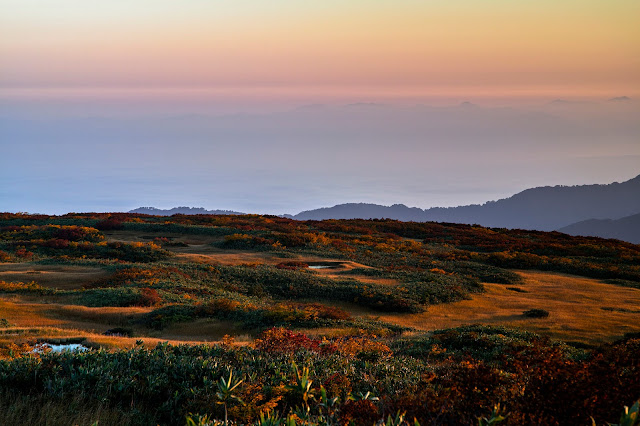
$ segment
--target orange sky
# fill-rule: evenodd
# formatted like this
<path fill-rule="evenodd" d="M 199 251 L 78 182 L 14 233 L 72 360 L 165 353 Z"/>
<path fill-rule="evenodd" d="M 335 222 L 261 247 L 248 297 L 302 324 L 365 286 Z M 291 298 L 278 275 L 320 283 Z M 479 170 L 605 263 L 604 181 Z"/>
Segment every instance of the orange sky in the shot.
<path fill-rule="evenodd" d="M 552 1 L 462 0 L 453 2 L 407 0 L 402 2 L 373 0 L 307 2 L 243 0 L 234 1 L 194 0 L 185 3 L 167 0 L 115 0 L 111 2 L 14 0 L 0 0 L 0 88 L 39 87 L 244 87 L 265 86 L 288 89 L 351 91 L 358 87 L 385 92 L 492 92 L 498 94 L 528 93 L 537 91 L 582 96 L 632 95 L 640 91 L 640 3 L 636 0 L 574 0 Z"/>

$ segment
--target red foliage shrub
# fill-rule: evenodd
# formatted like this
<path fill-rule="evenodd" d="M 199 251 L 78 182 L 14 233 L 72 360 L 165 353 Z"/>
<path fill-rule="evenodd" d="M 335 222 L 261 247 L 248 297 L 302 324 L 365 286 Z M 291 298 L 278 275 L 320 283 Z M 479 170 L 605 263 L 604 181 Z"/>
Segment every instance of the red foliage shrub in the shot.
<path fill-rule="evenodd" d="M 281 234 L 276 234 L 276 238 L 279 243 L 286 247 L 303 247 L 307 244 L 307 240 L 304 236 L 295 234 L 289 234 L 279 233 Z"/>
<path fill-rule="evenodd" d="M 124 221 L 120 218 L 110 217 L 96 223 L 95 228 L 101 231 L 116 230 L 123 229 L 123 225 Z"/>
<path fill-rule="evenodd" d="M 21 227 L 19 226 L 7 226 L 0 228 L 0 231 L 5 232 L 16 232 L 21 230 Z"/>
<path fill-rule="evenodd" d="M 227 298 L 218 298 L 210 302 L 199 306 L 198 309 L 198 313 L 203 316 L 212 315 L 217 312 L 233 312 L 241 307 L 241 303 Z"/>
<path fill-rule="evenodd" d="M 54 232 L 53 237 L 56 239 L 71 241 L 80 241 L 84 239 L 87 234 L 83 227 L 77 227 L 64 227 L 59 229 Z"/>
<path fill-rule="evenodd" d="M 373 340 L 366 337 L 348 337 L 340 339 L 334 340 L 331 343 L 331 352 L 337 352 L 344 356 L 352 357 L 356 356 L 362 358 L 370 358 L 375 359 L 386 356 L 390 356 L 392 353 L 391 349 L 385 344 L 379 341 Z"/>
<path fill-rule="evenodd" d="M 380 417 L 378 407 L 370 400 L 360 400 L 356 401 L 349 401 L 343 405 L 340 412 L 341 414 L 341 419 L 344 424 L 353 424 L 359 426 L 368 426 L 376 424 Z"/>
<path fill-rule="evenodd" d="M 285 328 L 272 328 L 261 333 L 255 341 L 255 347 L 260 350 L 270 353 L 294 353 L 303 350 L 319 351 L 320 347 L 320 341 L 316 339 L 312 339 L 302 333 L 297 333 Z"/>
<path fill-rule="evenodd" d="M 154 285 L 162 279 L 170 279 L 177 275 L 186 278 L 190 278 L 190 276 L 177 268 L 173 267 L 152 267 L 148 268 L 133 267 L 129 268 L 124 268 L 119 270 L 109 277 L 100 279 L 83 285 L 83 289 L 92 288 L 118 287 L 135 283 L 140 286 L 144 285 L 149 286 Z"/>
<path fill-rule="evenodd" d="M 340 396 L 344 401 L 346 396 L 352 391 L 351 381 L 346 375 L 339 373 L 335 373 L 328 378 L 323 384 L 324 388 L 326 389 L 327 393 L 330 397 Z"/>
<path fill-rule="evenodd" d="M 162 303 L 162 298 L 155 289 L 147 288 L 142 288 L 141 291 L 140 297 L 136 305 L 141 306 L 152 306 Z"/>
<path fill-rule="evenodd" d="M 306 305 L 308 310 L 312 310 L 317 318 L 325 319 L 342 320 L 346 320 L 351 318 L 350 313 L 342 309 L 335 307 L 325 305 L 318 303 L 311 303 Z"/>
<path fill-rule="evenodd" d="M 30 259 L 32 258 L 34 254 L 30 251 L 26 250 L 26 248 L 24 247 L 18 247 L 16 251 L 15 252 L 15 256 L 16 256 L 23 259 Z"/>
<path fill-rule="evenodd" d="M 42 244 L 42 246 L 58 249 L 67 248 L 69 245 L 70 240 L 66 239 L 57 238 L 55 239 L 45 240 Z"/>

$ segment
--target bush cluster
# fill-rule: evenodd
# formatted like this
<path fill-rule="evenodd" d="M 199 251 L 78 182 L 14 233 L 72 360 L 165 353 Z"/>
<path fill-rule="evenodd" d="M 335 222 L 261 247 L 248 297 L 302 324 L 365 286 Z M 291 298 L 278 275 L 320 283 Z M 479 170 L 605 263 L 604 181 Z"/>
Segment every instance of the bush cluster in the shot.
<path fill-rule="evenodd" d="M 256 342 L 255 347 L 162 345 L 150 350 L 139 347 L 126 351 L 92 351 L 81 353 L 47 353 L 0 360 L 0 386 L 11 389 L 16 394 L 40 395 L 45 398 L 83 398 L 88 405 L 100 402 L 135 417 L 138 423 L 181 425 L 189 412 L 222 419 L 227 411 L 230 419 L 240 423 L 253 423 L 266 416 L 304 420 L 312 424 L 323 422 L 369 424 L 403 413 L 423 425 L 450 424 L 471 425 L 490 413 L 498 401 L 508 414 L 503 425 L 546 424 L 590 424 L 592 416 L 598 424 L 618 419 L 622 405 L 631 405 L 640 395 L 640 383 L 637 379 L 640 369 L 640 339 L 631 339 L 577 354 L 531 334 L 512 333 L 507 330 L 477 327 L 442 331 L 437 339 L 444 349 L 451 347 L 452 357 L 436 358 L 413 347 L 414 357 L 377 339 L 346 338 L 323 341 L 284 329 L 267 330 Z M 222 379 L 236 383 L 232 394 L 238 399 L 226 399 L 225 406 L 221 402 Z M 498 356 L 497 345 L 501 348 L 502 356 Z"/>

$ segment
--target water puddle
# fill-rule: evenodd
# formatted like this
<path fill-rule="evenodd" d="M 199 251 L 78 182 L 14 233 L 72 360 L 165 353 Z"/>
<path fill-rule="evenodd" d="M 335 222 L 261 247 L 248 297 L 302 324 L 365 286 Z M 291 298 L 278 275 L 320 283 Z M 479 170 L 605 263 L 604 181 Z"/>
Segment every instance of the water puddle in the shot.
<path fill-rule="evenodd" d="M 36 346 L 33 352 L 36 353 L 41 353 L 46 351 L 50 348 L 51 352 L 57 353 L 66 352 L 66 351 L 71 352 L 76 351 L 81 352 L 88 351 L 89 348 L 78 343 L 56 344 L 44 343 Z"/>

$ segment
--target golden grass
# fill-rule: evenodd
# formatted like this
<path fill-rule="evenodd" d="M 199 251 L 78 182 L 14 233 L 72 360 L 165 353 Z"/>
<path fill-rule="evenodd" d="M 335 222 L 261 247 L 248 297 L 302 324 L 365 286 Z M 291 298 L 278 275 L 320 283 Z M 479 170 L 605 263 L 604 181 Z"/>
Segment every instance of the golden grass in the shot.
<path fill-rule="evenodd" d="M 0 330 L 0 347 L 12 343 L 33 345 L 40 342 L 47 342 L 57 344 L 69 342 L 80 343 L 85 346 L 93 348 L 116 349 L 130 349 L 141 343 L 142 347 L 153 348 L 159 344 L 167 342 L 172 345 L 187 344 L 195 345 L 200 344 L 212 345 L 222 343 L 223 339 L 205 341 L 205 340 L 181 338 L 177 339 L 153 337 L 135 337 L 107 336 L 80 329 L 71 329 L 52 327 L 13 327 Z M 244 345 L 252 340 L 246 335 L 235 338 L 235 344 Z"/>
<path fill-rule="evenodd" d="M 43 312 L 48 305 L 40 303 L 19 303 L 20 296 L 12 296 L 10 297 L 4 297 L 0 298 L 0 318 L 7 319 L 12 326 L 21 327 L 32 327 L 53 326 L 58 324 L 59 322 L 43 315 Z"/>
<path fill-rule="evenodd" d="M 506 289 L 511 285 L 485 284 L 486 292 L 478 295 L 473 295 L 472 299 L 453 303 L 431 306 L 426 313 L 414 314 L 387 314 L 379 315 L 380 320 L 415 328 L 419 330 L 434 330 L 476 323 L 516 327 L 567 341 L 578 341 L 588 343 L 600 343 L 612 341 L 626 333 L 640 331 L 640 311 L 636 311 L 640 303 L 640 290 L 601 283 L 599 280 L 554 273 L 523 271 L 518 271 L 524 280 L 523 284 L 516 286 L 528 292 L 522 293 Z M 529 319 L 522 316 L 523 311 L 535 308 L 544 309 L 550 312 L 550 317 L 542 319 Z M 610 311 L 602 308 L 625 308 L 628 312 Z"/>
<path fill-rule="evenodd" d="M 213 319 L 201 319 L 191 322 L 174 324 L 160 331 L 149 329 L 141 325 L 129 325 L 139 317 L 151 311 L 153 307 L 106 307 L 92 308 L 83 306 L 41 303 L 27 303 L 18 295 L 10 298 L 0 298 L 0 317 L 9 320 L 10 328 L 0 328 L 0 343 L 16 340 L 25 341 L 35 337 L 42 339 L 49 337 L 84 337 L 97 346 L 133 347 L 138 338 L 155 344 L 167 340 L 178 343 L 190 343 L 219 342 L 227 334 L 235 337 L 237 342 L 241 344 L 252 340 L 251 336 L 231 322 L 221 321 Z M 132 330 L 134 336 L 142 337 L 123 338 L 101 335 L 107 330 L 114 327 L 125 327 Z"/>
<path fill-rule="evenodd" d="M 432 306 L 422 314 L 385 314 L 352 304 L 336 302 L 330 304 L 346 310 L 355 316 L 371 317 L 424 331 L 453 327 L 475 323 L 515 327 L 547 335 L 564 340 L 597 343 L 612 341 L 627 332 L 640 331 L 640 290 L 601 283 L 597 280 L 555 273 L 528 271 L 518 271 L 525 281 L 518 285 L 485 284 L 486 292 L 460 302 Z M 48 296 L 49 303 L 43 302 L 43 296 L 25 295 L 0 296 L 0 318 L 6 318 L 12 326 L 29 330 L 39 330 L 33 336 L 49 333 L 53 336 L 84 336 L 95 344 L 110 347 L 132 347 L 138 338 L 124 338 L 104 336 L 99 333 L 117 326 L 132 328 L 135 335 L 145 335 L 143 339 L 151 344 L 167 340 L 180 343 L 189 342 L 194 343 L 220 341 L 225 334 L 234 335 L 241 344 L 252 338 L 232 323 L 208 319 L 201 319 L 187 323 L 174 324 L 161 331 L 150 330 L 141 326 L 128 326 L 136 318 L 149 312 L 152 308 L 92 308 L 62 304 L 59 298 Z M 318 274 L 336 279 L 353 278 L 361 281 L 389 285 L 398 285 L 395 280 L 353 275 L 340 275 L 336 273 L 368 266 L 354 262 L 310 256 L 282 257 L 274 253 L 219 249 L 209 244 L 219 237 L 174 235 L 168 235 L 190 246 L 169 248 L 176 253 L 178 260 L 227 265 L 254 264 L 277 264 L 281 262 L 298 261 L 310 264 L 332 264 L 332 268 L 313 270 Z M 42 286 L 68 289 L 79 288 L 83 284 L 108 275 L 99 268 L 59 265 L 39 265 L 31 263 L 11 264 L 0 264 L 0 280 L 29 282 L 34 281 Z M 149 241 L 150 236 L 137 232 L 116 231 L 108 233 L 109 240 L 130 241 Z M 312 335 L 337 336 L 354 334 L 357 330 L 337 328 L 304 330 Z M 535 308 L 544 309 L 550 312 L 550 317 L 542 319 L 529 319 L 522 316 L 523 311 Z M 508 290 L 507 287 L 520 287 L 527 293 Z M 11 338 L 5 334 L 0 341 Z"/>
<path fill-rule="evenodd" d="M 331 272 L 332 271 L 323 272 L 327 270 L 319 270 L 319 273 L 333 279 L 339 280 L 347 278 L 351 278 L 356 280 L 360 282 L 383 285 L 392 286 L 398 286 L 401 284 L 398 280 L 387 278 L 365 276 L 363 275 L 338 275 Z"/>
<path fill-rule="evenodd" d="M 151 311 L 154 308 L 146 307 L 108 307 L 92 308 L 88 307 L 55 303 L 32 303 L 27 301 L 34 297 L 14 295 L 9 297 L 0 297 L 0 317 L 8 320 L 10 324 L 21 327 L 44 326 L 52 326 L 78 328 L 92 328 L 105 330 L 114 326 L 121 326 L 126 324 L 132 319 Z"/>
<path fill-rule="evenodd" d="M 62 289 L 76 289 L 81 288 L 83 284 L 105 277 L 109 274 L 100 268 L 68 265 L 40 265 L 29 262 L 27 263 L 0 263 L 0 281 L 15 282 L 22 282 L 27 283 L 32 281 L 44 287 Z"/>
<path fill-rule="evenodd" d="M 210 342 L 211 341 L 221 341 L 225 335 L 233 335 L 237 342 L 247 342 L 253 340 L 251 336 L 245 331 L 232 322 L 218 320 L 210 318 L 204 318 L 185 323 L 179 323 L 173 324 L 167 327 L 160 332 L 149 333 L 150 336 L 162 336 L 162 338 L 175 340 L 198 341 Z"/>

